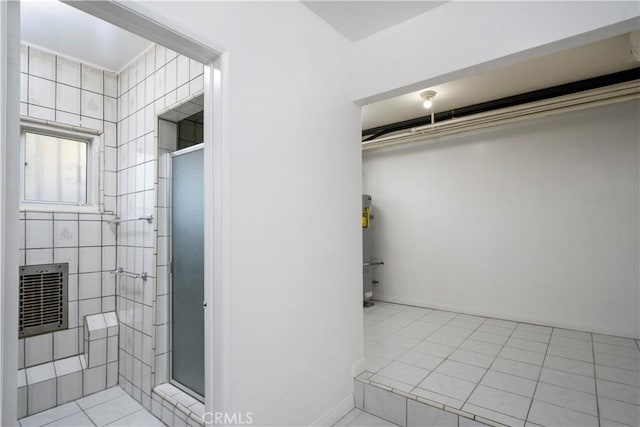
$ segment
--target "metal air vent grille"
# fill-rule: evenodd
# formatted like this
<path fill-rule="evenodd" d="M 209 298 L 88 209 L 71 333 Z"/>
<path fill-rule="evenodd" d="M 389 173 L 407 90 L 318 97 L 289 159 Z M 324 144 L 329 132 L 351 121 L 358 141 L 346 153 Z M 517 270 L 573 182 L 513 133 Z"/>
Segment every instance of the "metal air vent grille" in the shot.
<path fill-rule="evenodd" d="M 67 329 L 68 315 L 67 288 L 68 281 L 68 263 L 20 266 L 19 303 L 19 337 L 21 338 L 59 330 Z"/>

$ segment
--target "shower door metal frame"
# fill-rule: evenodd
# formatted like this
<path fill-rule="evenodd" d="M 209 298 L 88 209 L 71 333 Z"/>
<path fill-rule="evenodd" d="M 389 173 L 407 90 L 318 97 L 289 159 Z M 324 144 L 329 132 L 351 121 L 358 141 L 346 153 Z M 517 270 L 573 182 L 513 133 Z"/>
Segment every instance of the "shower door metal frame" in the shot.
<path fill-rule="evenodd" d="M 173 268 L 169 267 L 168 284 L 170 292 L 171 298 L 168 298 L 168 322 L 167 326 L 168 350 L 169 357 L 168 364 L 167 381 L 189 395 L 201 402 L 205 403 L 205 397 L 194 391 L 173 378 L 173 329 L 172 325 L 173 315 Z M 173 159 L 178 156 L 200 150 L 204 150 L 204 142 L 186 148 L 169 153 L 168 171 L 169 177 L 167 188 L 168 197 L 173 197 Z M 172 219 L 166 224 L 169 228 L 171 237 L 168 239 L 168 250 L 170 266 L 173 264 L 173 236 Z M 170 207 L 171 217 L 173 219 L 173 200 Z M 204 296 L 206 302 L 206 285 L 205 283 Z M 205 361 L 207 349 L 205 344 Z"/>

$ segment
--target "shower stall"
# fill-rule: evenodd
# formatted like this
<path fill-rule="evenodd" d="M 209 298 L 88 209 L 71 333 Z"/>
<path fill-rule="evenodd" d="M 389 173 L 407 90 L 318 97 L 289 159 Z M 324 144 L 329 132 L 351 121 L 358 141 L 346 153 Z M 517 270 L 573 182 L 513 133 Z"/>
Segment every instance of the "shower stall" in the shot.
<path fill-rule="evenodd" d="M 159 219 L 162 223 L 158 233 L 158 276 L 162 279 L 161 311 L 162 339 L 156 350 L 159 376 L 155 379 L 157 385 L 169 383 L 197 401 L 204 402 L 205 391 L 204 380 L 205 363 L 204 244 L 204 188 L 203 98 L 199 96 L 178 107 L 159 115 L 159 168 L 158 172 L 160 201 Z"/>
<path fill-rule="evenodd" d="M 204 395 L 204 248 L 203 199 L 203 143 L 188 148 L 176 151 L 171 156 L 172 198 L 171 223 L 171 261 L 170 265 L 172 290 L 171 299 L 171 344 L 172 354 L 170 366 L 171 382 L 185 391 L 201 399 Z"/>

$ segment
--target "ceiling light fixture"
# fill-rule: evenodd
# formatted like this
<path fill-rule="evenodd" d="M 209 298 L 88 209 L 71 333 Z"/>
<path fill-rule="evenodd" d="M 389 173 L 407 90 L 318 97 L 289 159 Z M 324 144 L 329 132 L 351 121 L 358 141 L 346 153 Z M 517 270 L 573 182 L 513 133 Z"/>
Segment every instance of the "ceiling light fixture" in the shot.
<path fill-rule="evenodd" d="M 428 90 L 421 93 L 420 96 L 423 101 L 423 108 L 428 109 L 432 108 L 433 104 L 433 99 L 436 95 L 436 92 L 432 90 Z"/>

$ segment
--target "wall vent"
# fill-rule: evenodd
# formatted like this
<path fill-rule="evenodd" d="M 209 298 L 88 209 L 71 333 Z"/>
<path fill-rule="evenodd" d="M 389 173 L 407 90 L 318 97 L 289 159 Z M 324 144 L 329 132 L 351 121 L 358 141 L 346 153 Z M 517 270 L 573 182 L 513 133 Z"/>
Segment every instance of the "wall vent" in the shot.
<path fill-rule="evenodd" d="M 21 266 L 19 280 L 19 334 L 20 338 L 66 329 L 68 325 L 68 301 L 67 297 L 68 279 L 68 263 Z"/>

